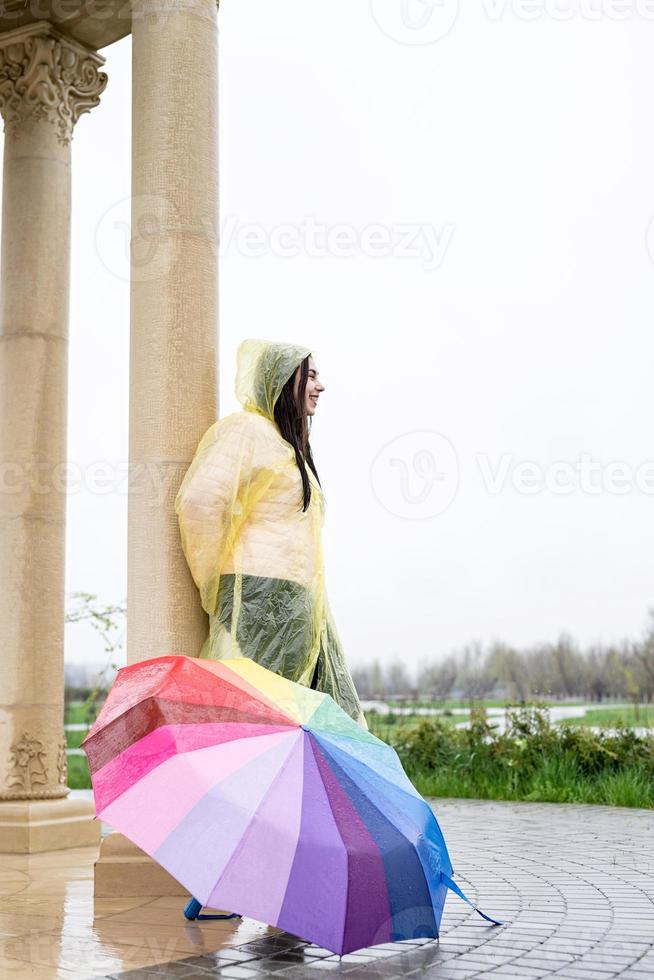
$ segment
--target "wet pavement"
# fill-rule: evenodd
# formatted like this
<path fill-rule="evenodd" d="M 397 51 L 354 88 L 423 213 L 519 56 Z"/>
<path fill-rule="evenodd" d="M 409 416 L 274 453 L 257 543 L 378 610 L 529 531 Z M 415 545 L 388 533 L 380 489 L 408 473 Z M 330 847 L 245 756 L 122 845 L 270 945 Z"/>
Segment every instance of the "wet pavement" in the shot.
<path fill-rule="evenodd" d="M 460 885 L 484 911 L 506 921 L 501 927 L 490 925 L 454 895 L 447 896 L 440 941 L 419 939 L 370 948 L 342 957 L 248 918 L 188 922 L 183 915 L 184 898 L 106 899 L 93 903 L 93 867 L 97 847 L 34 855 L 0 855 L 0 976 L 32 980 L 110 977 L 122 980 L 153 980 L 158 977 L 298 978 L 317 978 L 346 972 L 350 980 L 414 976 L 436 978 L 492 977 L 498 980 L 556 977 L 567 980 L 651 979 L 654 975 L 654 811 L 576 805 L 440 800 L 433 804 L 446 838 Z"/>

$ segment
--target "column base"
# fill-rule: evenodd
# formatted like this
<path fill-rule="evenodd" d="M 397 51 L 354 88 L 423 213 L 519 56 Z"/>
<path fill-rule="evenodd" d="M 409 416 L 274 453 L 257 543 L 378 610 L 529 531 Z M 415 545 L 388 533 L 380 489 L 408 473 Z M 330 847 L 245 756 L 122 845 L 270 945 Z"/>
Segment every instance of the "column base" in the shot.
<path fill-rule="evenodd" d="M 119 897 L 150 897 L 173 896 L 189 897 L 189 891 L 145 852 L 120 833 L 114 831 L 102 838 L 99 857 L 94 866 L 94 898 Z"/>
<path fill-rule="evenodd" d="M 98 845 L 100 841 L 101 825 L 95 818 L 95 807 L 92 801 L 83 799 L 67 797 L 53 800 L 22 800 L 0 801 L 0 853 L 26 854 L 87 846 Z"/>

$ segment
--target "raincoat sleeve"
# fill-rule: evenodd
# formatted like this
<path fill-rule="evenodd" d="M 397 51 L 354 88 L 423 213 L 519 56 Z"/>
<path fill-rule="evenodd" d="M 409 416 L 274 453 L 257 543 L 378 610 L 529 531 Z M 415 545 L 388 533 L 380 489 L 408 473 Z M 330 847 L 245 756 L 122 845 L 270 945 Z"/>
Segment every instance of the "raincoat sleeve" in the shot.
<path fill-rule="evenodd" d="M 257 420 L 251 413 L 238 412 L 214 423 L 204 434 L 176 495 L 175 508 L 179 523 L 183 551 L 192 576 L 199 591 L 203 608 L 211 616 L 215 611 L 220 575 L 226 559 L 231 553 L 248 510 L 254 483 L 262 481 L 261 470 L 256 466 Z"/>

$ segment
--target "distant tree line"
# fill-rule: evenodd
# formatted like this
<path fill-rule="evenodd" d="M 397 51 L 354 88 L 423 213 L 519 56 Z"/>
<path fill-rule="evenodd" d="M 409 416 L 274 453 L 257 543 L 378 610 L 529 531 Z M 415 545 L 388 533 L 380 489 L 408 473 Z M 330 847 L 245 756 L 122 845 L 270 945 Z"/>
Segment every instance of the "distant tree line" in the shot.
<path fill-rule="evenodd" d="M 585 649 L 580 648 L 568 634 L 562 633 L 556 642 L 539 644 L 520 651 L 503 642 L 495 642 L 485 647 L 479 643 L 471 643 L 441 659 L 423 660 L 416 668 L 409 660 L 398 659 L 384 667 L 377 658 L 351 670 L 360 698 L 367 700 L 392 698 L 435 701 L 448 699 L 479 700 L 495 696 L 515 700 L 578 698 L 598 702 L 615 699 L 654 703 L 654 606 L 648 613 L 648 622 L 641 641 L 624 640 L 617 644 L 594 644 Z M 125 604 L 102 606 L 96 602 L 96 596 L 80 592 L 72 594 L 78 604 L 66 614 L 66 622 L 88 622 L 101 638 L 108 661 L 101 667 L 89 662 L 67 662 L 65 666 L 66 701 L 101 698 L 112 684 L 121 659 L 122 637 L 115 634 L 125 617 Z"/>
<path fill-rule="evenodd" d="M 585 649 L 580 648 L 568 634 L 562 633 L 556 642 L 540 644 L 521 650 L 501 642 L 495 642 L 486 647 L 478 643 L 470 644 L 437 660 L 423 662 L 412 671 L 405 661 L 398 659 L 386 666 L 376 660 L 352 669 L 353 680 L 362 699 L 383 699 L 442 700 L 449 699 L 477 700 L 498 696 L 514 700 L 579 698 L 597 702 L 618 699 L 646 702 L 654 701 L 654 607 L 648 611 L 649 622 L 642 639 L 638 641 L 625 640 L 615 645 L 594 644 Z"/>

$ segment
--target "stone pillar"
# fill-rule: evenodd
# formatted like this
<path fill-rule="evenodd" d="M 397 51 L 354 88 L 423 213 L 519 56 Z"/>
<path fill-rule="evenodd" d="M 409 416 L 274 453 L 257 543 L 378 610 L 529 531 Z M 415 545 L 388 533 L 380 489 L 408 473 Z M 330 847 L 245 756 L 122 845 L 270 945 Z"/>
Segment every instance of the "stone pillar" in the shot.
<path fill-rule="evenodd" d="M 97 105 L 108 78 L 99 68 L 105 61 L 94 51 L 66 37 L 44 20 L 0 35 L 0 109 L 5 123 L 0 290 L 0 649 L 0 851 L 27 852 L 95 843 L 100 837 L 92 803 L 68 799 L 64 722 L 64 619 L 68 334 L 71 194 L 71 139 L 77 118 Z"/>
<path fill-rule="evenodd" d="M 217 15 L 216 0 L 179 0 L 166 8 L 162 21 L 158 21 L 151 0 L 133 0 L 132 41 L 133 48 L 132 247 L 128 532 L 127 662 L 176 653 L 197 656 L 210 628 L 182 551 L 174 498 L 202 434 L 217 417 Z M 113 833 L 104 838 L 95 871 L 95 896 L 185 894 L 181 885 L 121 835 Z"/>
<path fill-rule="evenodd" d="M 132 253 L 129 444 L 127 662 L 179 652 L 196 657 L 208 632 L 208 622 L 183 555 L 173 500 L 202 434 L 217 417 L 217 31 L 216 0 L 181 0 L 167 7 L 161 24 L 147 18 L 151 0 L 134 0 L 132 29 L 133 61 L 132 152 Z"/>

